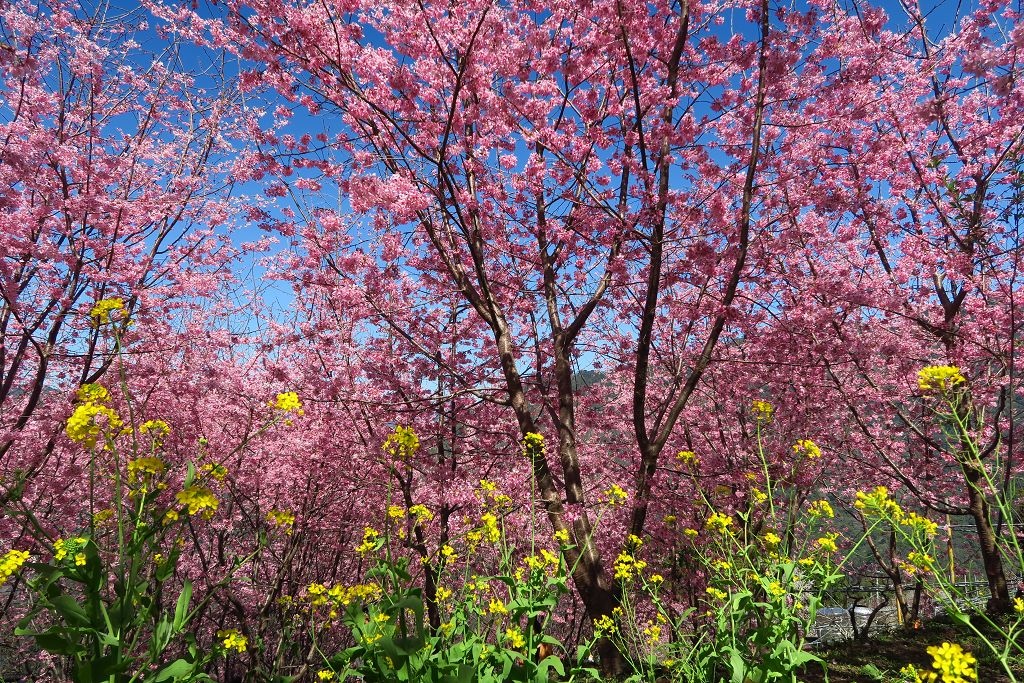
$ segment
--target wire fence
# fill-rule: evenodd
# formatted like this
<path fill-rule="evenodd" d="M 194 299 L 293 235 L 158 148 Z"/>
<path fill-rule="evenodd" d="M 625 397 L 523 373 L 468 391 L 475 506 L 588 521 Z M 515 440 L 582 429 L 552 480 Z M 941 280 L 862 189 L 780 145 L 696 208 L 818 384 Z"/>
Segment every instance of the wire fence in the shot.
<path fill-rule="evenodd" d="M 824 644 L 863 637 L 872 631 L 894 630 L 903 624 L 907 616 L 900 613 L 899 603 L 895 598 L 895 589 L 887 577 L 873 577 L 871 585 L 857 584 L 826 594 L 825 603 L 834 606 L 818 609 L 816 621 L 807 633 L 808 642 Z M 915 584 L 903 586 L 904 603 L 910 610 L 917 600 L 916 619 L 922 621 L 945 614 L 950 603 L 966 613 L 983 611 L 991 595 L 986 577 L 976 575 L 949 584 L 951 599 L 934 599 L 925 589 L 915 596 Z M 1024 574 L 1011 574 L 1006 576 L 1011 594 L 1024 586 Z"/>

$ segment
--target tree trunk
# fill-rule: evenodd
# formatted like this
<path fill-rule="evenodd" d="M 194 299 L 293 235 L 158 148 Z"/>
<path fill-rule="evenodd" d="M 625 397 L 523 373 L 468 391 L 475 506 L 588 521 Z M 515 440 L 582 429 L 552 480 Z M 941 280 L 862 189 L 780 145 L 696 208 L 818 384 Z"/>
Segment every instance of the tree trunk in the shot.
<path fill-rule="evenodd" d="M 1011 602 L 1001 557 L 999 551 L 995 531 L 991 523 L 989 502 L 981 486 L 983 474 L 979 468 L 967 463 L 961 463 L 964 475 L 968 483 L 969 509 L 971 516 L 974 520 L 978 536 L 980 549 L 990 592 L 986 610 L 989 614 L 1007 614 L 1011 608 Z"/>

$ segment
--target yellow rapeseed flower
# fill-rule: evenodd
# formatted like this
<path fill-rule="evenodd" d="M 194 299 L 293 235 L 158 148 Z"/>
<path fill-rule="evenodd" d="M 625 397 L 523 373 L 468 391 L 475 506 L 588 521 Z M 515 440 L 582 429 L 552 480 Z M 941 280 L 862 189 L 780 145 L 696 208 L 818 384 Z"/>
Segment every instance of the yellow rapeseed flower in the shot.
<path fill-rule="evenodd" d="M 904 526 L 909 527 L 911 531 L 929 538 L 936 536 L 938 531 L 938 524 L 914 512 L 910 512 L 899 522 Z"/>
<path fill-rule="evenodd" d="M 80 386 L 76 393 L 76 400 L 85 403 L 106 403 L 110 398 L 109 391 L 104 387 L 98 384 L 86 383 Z"/>
<path fill-rule="evenodd" d="M 221 641 L 222 646 L 229 651 L 234 650 L 241 654 L 246 651 L 247 643 L 247 638 L 235 629 L 226 629 L 217 632 L 217 636 Z"/>
<path fill-rule="evenodd" d="M 382 446 L 383 450 L 393 456 L 401 460 L 411 459 L 420 448 L 420 442 L 418 436 L 412 427 L 398 425 L 385 441 Z"/>
<path fill-rule="evenodd" d="M 497 543 L 501 537 L 501 533 L 497 517 L 490 512 L 486 512 L 481 515 L 481 529 L 487 541 L 491 543 Z"/>
<path fill-rule="evenodd" d="M 89 314 L 92 319 L 94 324 L 98 326 L 110 323 L 114 321 L 113 315 L 116 313 L 125 313 L 126 311 L 124 300 L 120 298 L 107 298 L 99 301 L 94 305 Z"/>
<path fill-rule="evenodd" d="M 714 598 L 718 600 L 725 600 L 729 594 L 719 589 L 712 587 L 706 587 L 706 593 Z"/>
<path fill-rule="evenodd" d="M 816 544 L 826 552 L 833 553 L 838 549 L 836 541 L 839 535 L 835 533 L 830 533 L 817 539 Z"/>
<path fill-rule="evenodd" d="M 129 482 L 134 483 L 146 480 L 152 478 L 156 478 L 163 474 L 166 469 L 166 463 L 158 457 L 144 457 L 133 460 L 128 463 L 128 476 Z"/>
<path fill-rule="evenodd" d="M 70 556 L 77 558 L 77 556 L 88 542 L 88 539 L 81 537 L 74 537 L 70 538 L 57 540 L 54 545 L 54 560 L 61 561 Z"/>
<path fill-rule="evenodd" d="M 910 551 L 907 556 L 907 561 L 904 565 L 904 569 L 911 574 L 926 574 L 931 573 L 934 568 L 935 558 L 926 553 L 914 551 Z"/>
<path fill-rule="evenodd" d="M 763 400 L 753 400 L 751 408 L 752 412 L 758 424 L 766 424 L 772 420 L 775 411 L 774 407 L 770 402 Z"/>
<path fill-rule="evenodd" d="M 604 491 L 605 502 L 609 505 L 613 507 L 624 504 L 629 496 L 624 489 L 617 484 L 612 484 L 610 488 Z"/>
<path fill-rule="evenodd" d="M 431 521 L 434 517 L 432 512 L 425 506 L 421 504 L 417 504 L 410 507 L 408 512 L 418 525 Z"/>
<path fill-rule="evenodd" d="M 73 441 L 91 449 L 95 446 L 103 434 L 116 435 L 124 425 L 120 417 L 113 409 L 95 402 L 87 402 L 78 406 L 68 420 L 65 431 L 68 437 Z"/>
<path fill-rule="evenodd" d="M 504 640 L 511 649 L 517 650 L 523 648 L 525 645 L 525 640 L 522 633 L 515 627 L 510 627 L 506 629 L 504 636 Z"/>
<path fill-rule="evenodd" d="M 697 455 L 693 451 L 683 450 L 678 453 L 676 457 L 683 464 L 687 466 L 696 466 L 699 462 Z"/>
<path fill-rule="evenodd" d="M 293 412 L 300 416 L 304 414 L 301 401 L 297 393 L 293 391 L 278 393 L 273 407 L 284 412 L 289 413 Z"/>
<path fill-rule="evenodd" d="M 627 540 L 625 549 L 620 553 L 613 564 L 614 574 L 615 579 L 621 581 L 630 581 L 639 576 L 647 566 L 646 562 L 636 557 L 635 553 L 640 550 L 643 544 L 642 540 L 634 535 L 630 535 Z"/>
<path fill-rule="evenodd" d="M 854 507 L 863 513 L 889 517 L 898 521 L 902 520 L 905 513 L 896 501 L 890 497 L 886 486 L 878 486 L 869 493 L 858 491 L 855 498 Z"/>
<path fill-rule="evenodd" d="M 195 515 L 199 512 L 206 519 L 210 519 L 219 507 L 219 501 L 210 489 L 202 486 L 190 486 L 175 495 L 177 502 L 186 509 L 189 515 Z"/>
<path fill-rule="evenodd" d="M 10 577 L 14 575 L 29 558 L 29 554 L 27 551 L 15 550 L 10 550 L 0 557 L 0 585 L 5 584 Z"/>
<path fill-rule="evenodd" d="M 531 457 L 535 457 L 543 453 L 545 440 L 543 435 L 539 433 L 531 433 L 526 434 L 523 440 L 523 451 L 526 456 Z"/>
<path fill-rule="evenodd" d="M 923 393 L 935 392 L 944 393 L 952 390 L 967 382 L 959 367 L 953 366 L 928 366 L 921 369 L 918 373 L 918 388 Z"/>
<path fill-rule="evenodd" d="M 724 534 L 729 533 L 729 528 L 733 522 L 733 517 L 718 512 L 714 512 L 708 519 L 706 523 L 708 528 L 719 533 Z"/>
<path fill-rule="evenodd" d="M 973 655 L 963 650 L 960 645 L 945 642 L 940 645 L 928 647 L 926 652 L 933 657 L 932 670 L 919 672 L 920 679 L 925 683 L 969 683 L 977 680 L 976 659 Z"/>
<path fill-rule="evenodd" d="M 820 458 L 822 453 L 820 447 L 813 441 L 809 439 L 800 439 L 793 446 L 794 455 L 807 457 L 809 459 L 815 459 Z"/>
<path fill-rule="evenodd" d="M 294 513 L 288 510 L 273 508 L 267 514 L 267 519 L 272 525 L 283 529 L 290 535 L 296 519 Z"/>
<path fill-rule="evenodd" d="M 646 641 L 649 646 L 653 646 L 659 643 L 661 639 L 661 634 L 662 630 L 661 627 L 655 624 L 648 624 L 644 629 L 643 633 Z"/>
<path fill-rule="evenodd" d="M 593 621 L 596 636 L 607 636 L 615 633 L 617 629 L 614 619 L 608 615 L 603 615 Z"/>
<path fill-rule="evenodd" d="M 157 419 L 144 421 L 139 427 L 138 430 L 140 434 L 150 434 L 154 440 L 158 442 L 170 433 L 170 427 L 167 422 Z"/>
<path fill-rule="evenodd" d="M 813 517 L 821 517 L 834 518 L 834 511 L 830 504 L 827 500 L 818 500 L 811 503 L 808 510 L 809 514 Z"/>
<path fill-rule="evenodd" d="M 356 552 L 360 554 L 368 554 L 376 550 L 379 542 L 380 532 L 372 527 L 366 526 L 364 529 L 363 537 L 361 543 L 356 548 Z"/>

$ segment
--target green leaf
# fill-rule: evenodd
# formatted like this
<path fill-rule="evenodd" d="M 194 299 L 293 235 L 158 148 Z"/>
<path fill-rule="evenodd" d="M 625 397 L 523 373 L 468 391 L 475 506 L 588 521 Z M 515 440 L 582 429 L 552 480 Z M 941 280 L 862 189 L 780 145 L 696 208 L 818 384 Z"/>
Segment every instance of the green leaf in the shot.
<path fill-rule="evenodd" d="M 87 626 L 90 622 L 87 614 L 84 608 L 73 598 L 69 595 L 65 594 L 61 594 L 50 598 L 50 605 L 58 614 L 62 616 L 69 625 L 78 626 Z"/>
<path fill-rule="evenodd" d="M 164 681 L 176 680 L 192 673 L 195 667 L 195 664 L 184 659 L 178 659 L 173 662 L 161 670 L 154 679 L 155 683 L 160 683 Z"/>
<path fill-rule="evenodd" d="M 45 651 L 51 654 L 73 656 L 84 652 L 84 648 L 76 642 L 66 636 L 64 630 L 55 627 L 41 633 L 26 633 L 20 629 L 16 630 L 16 635 L 31 635 L 35 640 L 38 646 Z"/>
<path fill-rule="evenodd" d="M 537 680 L 544 681 L 549 680 L 550 675 L 549 670 L 554 669 L 560 677 L 565 675 L 564 666 L 560 658 L 553 655 L 549 655 L 538 664 Z"/>
<path fill-rule="evenodd" d="M 192 582 L 185 580 L 183 587 L 176 604 L 174 618 L 172 624 L 172 629 L 175 633 L 181 630 L 184 626 L 188 613 L 188 609 L 192 595 Z"/>

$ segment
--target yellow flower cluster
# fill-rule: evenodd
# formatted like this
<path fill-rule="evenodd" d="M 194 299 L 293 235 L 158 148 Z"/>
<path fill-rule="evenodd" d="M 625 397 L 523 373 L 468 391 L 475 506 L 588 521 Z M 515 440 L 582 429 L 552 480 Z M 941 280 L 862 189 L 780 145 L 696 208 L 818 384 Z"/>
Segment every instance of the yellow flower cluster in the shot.
<path fill-rule="evenodd" d="M 926 553 L 912 551 L 907 554 L 907 561 L 903 566 L 904 570 L 912 575 L 917 574 L 926 574 L 931 573 L 934 568 L 935 558 Z"/>
<path fill-rule="evenodd" d="M 656 624 L 649 624 L 644 628 L 643 632 L 647 645 L 652 646 L 656 645 L 660 642 L 662 630 L 660 626 Z"/>
<path fill-rule="evenodd" d="M 127 466 L 129 482 L 133 483 L 145 480 L 151 478 L 157 478 L 165 472 L 166 468 L 164 461 L 156 457 L 144 457 L 130 461 Z"/>
<path fill-rule="evenodd" d="M 330 670 L 324 669 L 317 672 L 317 680 L 324 682 L 331 681 L 335 679 L 335 673 Z"/>
<path fill-rule="evenodd" d="M 774 407 L 770 402 L 763 400 L 754 400 L 752 403 L 752 412 L 758 424 L 766 424 L 772 420 L 775 411 Z"/>
<path fill-rule="evenodd" d="M 687 466 L 695 466 L 700 463 L 697 456 L 693 451 L 683 450 L 676 455 L 678 461 Z"/>
<path fill-rule="evenodd" d="M 816 459 L 820 458 L 822 453 L 820 447 L 811 440 L 809 439 L 800 439 L 793 446 L 793 451 L 796 456 L 803 456 L 809 459 Z"/>
<path fill-rule="evenodd" d="M 501 537 L 501 531 L 498 522 L 498 518 L 492 513 L 486 512 L 481 515 L 481 530 L 485 539 L 491 543 L 497 543 Z"/>
<path fill-rule="evenodd" d="M 512 499 L 498 490 L 497 486 L 493 481 L 482 479 L 480 485 L 475 494 L 485 507 L 500 508 L 510 508 L 512 503 Z"/>
<path fill-rule="evenodd" d="M 603 615 L 593 621 L 595 632 L 598 637 L 611 635 L 615 633 L 617 629 L 614 619 L 608 615 Z"/>
<path fill-rule="evenodd" d="M 222 646 L 227 650 L 234 650 L 241 654 L 246 651 L 247 643 L 247 638 L 235 629 L 226 629 L 217 632 L 217 636 L 221 641 Z"/>
<path fill-rule="evenodd" d="M 273 508 L 267 514 L 267 520 L 274 526 L 285 529 L 287 534 L 291 534 L 296 519 L 294 513 L 288 510 Z"/>
<path fill-rule="evenodd" d="M 628 495 L 624 489 L 617 484 L 612 484 L 610 488 L 604 491 L 605 502 L 612 507 L 625 504 L 628 497 Z"/>
<path fill-rule="evenodd" d="M 110 398 L 109 390 L 99 384 L 87 383 L 81 385 L 76 393 L 76 398 L 78 402 L 86 403 L 90 402 L 99 403 L 106 403 Z"/>
<path fill-rule="evenodd" d="M 408 511 L 410 515 L 414 520 L 417 525 L 421 525 L 432 520 L 434 517 L 433 513 L 425 506 L 421 504 L 417 504 L 410 507 Z"/>
<path fill-rule="evenodd" d="M 920 680 L 924 683 L 969 683 L 977 680 L 976 659 L 973 655 L 963 650 L 960 645 L 945 642 L 938 646 L 927 647 L 928 654 L 932 656 L 933 660 L 932 670 L 919 672 Z"/>
<path fill-rule="evenodd" d="M 356 548 L 356 552 L 360 554 L 368 554 L 378 549 L 380 541 L 380 532 L 372 527 L 365 527 L 361 543 Z"/>
<path fill-rule="evenodd" d="M 625 548 L 618 556 L 613 565 L 615 579 L 621 581 L 629 581 L 639 576 L 647 566 L 646 562 L 636 557 L 636 555 L 643 545 L 643 541 L 635 535 L 630 535 L 627 539 Z"/>
<path fill-rule="evenodd" d="M 332 586 L 327 592 L 328 596 L 335 602 L 340 605 L 345 606 L 353 602 L 368 603 L 380 600 L 383 596 L 383 591 L 379 585 L 373 582 L 365 584 L 356 584 L 348 587 L 340 585 Z"/>
<path fill-rule="evenodd" d="M 517 627 L 510 627 L 505 630 L 504 639 L 506 643 L 511 649 L 518 650 L 524 647 L 526 643 L 522 633 Z"/>
<path fill-rule="evenodd" d="M 73 558 L 76 566 L 84 566 L 87 560 L 84 549 L 88 542 L 88 539 L 81 537 L 72 537 L 74 538 L 62 539 L 57 540 L 54 545 L 54 559 L 57 561 L 62 561 L 69 557 Z"/>
<path fill-rule="evenodd" d="M 412 427 L 407 427 L 398 425 L 385 441 L 382 446 L 383 450 L 393 456 L 399 459 L 411 459 L 420 448 L 420 442 L 418 436 Z"/>
<path fill-rule="evenodd" d="M 556 574 L 560 566 L 560 559 L 558 555 L 546 549 L 540 549 L 539 555 L 530 555 L 523 558 L 523 562 L 531 572 L 545 571 L 548 575 L 553 576 Z"/>
<path fill-rule="evenodd" d="M 959 367 L 953 366 L 928 366 L 921 369 L 918 373 L 918 388 L 923 393 L 933 392 L 945 393 L 967 382 Z"/>
<path fill-rule="evenodd" d="M 830 533 L 821 537 L 816 540 L 816 545 L 826 552 L 833 553 L 837 551 L 838 547 L 836 541 L 838 538 L 838 533 Z"/>
<path fill-rule="evenodd" d="M 100 526 L 113 519 L 115 515 L 115 511 L 110 508 L 106 508 L 100 510 L 93 514 L 93 522 L 95 526 Z"/>
<path fill-rule="evenodd" d="M 224 465 L 208 463 L 203 465 L 200 469 L 204 474 L 208 474 L 217 481 L 223 481 L 228 475 L 228 470 Z"/>
<path fill-rule="evenodd" d="M 170 426 L 163 420 L 155 419 L 157 420 L 148 420 L 144 422 L 139 426 L 138 430 L 140 434 L 150 434 L 154 440 L 159 443 L 161 439 L 170 433 Z"/>
<path fill-rule="evenodd" d="M 729 529 L 733 522 L 733 517 L 718 512 L 714 512 L 708 519 L 706 523 L 708 528 L 722 534 L 730 533 L 730 529 Z"/>
<path fill-rule="evenodd" d="M 286 413 L 294 413 L 298 415 L 304 415 L 301 402 L 297 393 L 293 391 L 278 393 L 273 407 Z"/>
<path fill-rule="evenodd" d="M 543 435 L 539 433 L 531 433 L 526 434 L 523 440 L 523 451 L 526 456 L 531 457 L 535 457 L 543 453 L 545 440 Z"/>
<path fill-rule="evenodd" d="M 809 514 L 813 517 L 821 517 L 834 518 L 834 511 L 830 504 L 827 500 L 819 500 L 811 503 L 808 509 Z"/>
<path fill-rule="evenodd" d="M 219 507 L 219 501 L 212 491 L 208 488 L 200 486 L 190 486 L 179 492 L 174 496 L 180 506 L 186 509 L 189 515 L 201 514 L 203 518 L 210 519 Z"/>
<path fill-rule="evenodd" d="M 354 602 L 368 603 L 377 601 L 384 595 L 380 587 L 377 583 L 359 584 L 351 586 L 346 586 L 339 584 L 330 587 L 319 583 L 311 583 L 306 588 L 306 600 L 314 607 L 325 605 L 330 601 L 336 606 L 346 606 Z"/>
<path fill-rule="evenodd" d="M 902 519 L 901 524 L 909 528 L 913 532 L 921 535 L 927 538 L 931 538 L 937 535 L 938 529 L 938 524 L 914 512 L 910 512 Z"/>
<path fill-rule="evenodd" d="M 126 312 L 124 300 L 120 298 L 111 298 L 98 301 L 93 307 L 90 312 L 90 316 L 96 326 L 108 324 L 114 321 L 113 314 Z"/>
<path fill-rule="evenodd" d="M 5 584 L 10 577 L 14 575 L 29 558 L 29 553 L 26 551 L 14 550 L 10 550 L 0 557 L 0 585 Z"/>
<path fill-rule="evenodd" d="M 105 432 L 113 437 L 122 429 L 124 424 L 119 415 L 111 408 L 103 404 L 109 399 L 109 392 L 100 385 L 82 385 L 78 392 L 79 401 L 88 396 L 88 399 L 78 405 L 69 419 L 66 428 L 66 433 L 71 440 L 90 449 L 95 447 L 100 438 Z"/>
<path fill-rule="evenodd" d="M 707 587 L 705 592 L 712 597 L 718 600 L 725 600 L 728 595 L 725 591 L 712 587 Z"/>
<path fill-rule="evenodd" d="M 855 498 L 854 507 L 864 513 L 887 517 L 900 521 L 904 516 L 904 511 L 894 499 L 890 498 L 887 487 L 879 486 L 869 493 L 858 491 Z"/>

